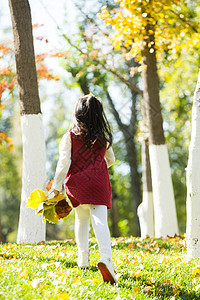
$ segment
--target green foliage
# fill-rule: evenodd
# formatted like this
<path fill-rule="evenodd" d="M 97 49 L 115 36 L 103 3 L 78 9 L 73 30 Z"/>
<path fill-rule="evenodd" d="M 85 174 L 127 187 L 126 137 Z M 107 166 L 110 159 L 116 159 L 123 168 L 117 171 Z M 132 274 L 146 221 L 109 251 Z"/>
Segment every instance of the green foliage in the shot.
<path fill-rule="evenodd" d="M 175 196 L 180 233 L 185 233 L 186 217 L 186 172 L 185 170 L 187 166 L 188 154 L 191 132 L 192 106 L 192 101 L 198 75 L 200 58 L 200 52 L 198 48 L 193 51 L 183 51 L 183 55 L 180 55 L 176 60 L 166 60 L 161 63 L 159 61 L 159 70 L 161 82 L 161 90 L 160 95 L 164 120 L 165 135 L 168 148 L 172 173 L 172 177 Z"/>
<path fill-rule="evenodd" d="M 16 165 L 16 159 L 15 155 L 7 150 L 6 146 L 0 144 L 0 170 L 1 168 L 0 177 L 0 211 L 2 230 L 2 237 L 3 241 L 9 240 L 14 241 L 15 239 L 18 221 L 19 207 L 21 184 L 18 172 Z"/>
<path fill-rule="evenodd" d="M 45 244 L 41 243 L 37 245 L 27 245 L 5 244 L 0 246 L 0 299 L 71 299 L 135 299 L 139 300 L 144 299 L 200 299 L 200 293 L 199 289 L 200 281 L 200 268 L 198 259 L 188 260 L 186 256 L 185 240 L 183 236 L 165 239 L 143 239 L 135 238 L 131 237 L 127 238 L 112 239 L 112 256 L 115 268 L 117 274 L 118 284 L 113 286 L 103 282 L 102 277 L 96 265 L 98 261 L 99 257 L 96 240 L 94 238 L 90 239 L 90 246 L 91 252 L 89 269 L 79 269 L 76 264 L 77 250 L 74 240 L 67 240 L 62 243 L 57 241 Z"/>

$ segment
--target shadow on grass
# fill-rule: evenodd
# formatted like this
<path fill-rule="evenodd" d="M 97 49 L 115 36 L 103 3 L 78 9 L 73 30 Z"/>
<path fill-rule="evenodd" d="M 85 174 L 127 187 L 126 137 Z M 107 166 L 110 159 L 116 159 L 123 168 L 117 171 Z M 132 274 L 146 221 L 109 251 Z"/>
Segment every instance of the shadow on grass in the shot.
<path fill-rule="evenodd" d="M 180 288 L 175 287 L 174 285 L 166 281 L 167 282 L 160 282 L 158 281 L 153 283 L 149 283 L 147 279 L 132 277 L 127 273 L 121 276 L 118 282 L 118 286 L 122 288 L 129 288 L 131 291 L 133 288 L 133 282 L 138 282 L 141 287 L 142 292 L 143 291 L 144 295 L 146 294 L 153 297 L 158 297 L 158 299 L 164 299 L 168 298 L 175 297 L 175 299 L 188 300 L 200 300 L 200 296 L 199 292 L 191 291 L 189 291 L 182 287 Z"/>
<path fill-rule="evenodd" d="M 11 260 L 13 259 L 17 260 L 21 260 L 23 259 L 27 261 L 41 262 L 52 263 L 57 263 L 59 262 L 67 268 L 73 268 L 77 266 L 77 263 L 74 261 L 66 261 L 66 259 L 56 259 L 52 257 L 53 258 L 47 257 L 39 257 L 37 256 L 34 258 L 28 255 L 24 256 L 24 257 L 20 254 L 21 255 L 17 255 L 13 253 L 9 254 L 5 253 L 0 253 L 0 257 L 4 258 L 6 260 Z"/>

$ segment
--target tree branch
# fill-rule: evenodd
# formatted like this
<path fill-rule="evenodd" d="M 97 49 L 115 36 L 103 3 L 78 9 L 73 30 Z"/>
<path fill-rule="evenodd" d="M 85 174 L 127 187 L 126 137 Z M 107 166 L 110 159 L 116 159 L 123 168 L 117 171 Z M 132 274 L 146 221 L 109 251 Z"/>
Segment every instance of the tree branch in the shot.
<path fill-rule="evenodd" d="M 127 134 L 128 128 L 128 126 L 122 122 L 119 114 L 116 108 L 115 107 L 114 103 L 111 97 L 109 91 L 108 93 L 108 89 L 106 89 L 106 93 L 108 100 L 110 106 L 116 121 L 119 127 L 122 131 L 124 135 Z"/>
<path fill-rule="evenodd" d="M 190 21 L 185 18 L 186 17 L 181 18 L 180 15 L 181 13 L 180 12 L 178 13 L 172 10 L 169 11 L 176 15 L 179 19 L 190 27 L 195 33 L 199 33 L 199 31 L 189 22 Z M 185 15 L 183 14 L 182 14 L 183 16 Z"/>

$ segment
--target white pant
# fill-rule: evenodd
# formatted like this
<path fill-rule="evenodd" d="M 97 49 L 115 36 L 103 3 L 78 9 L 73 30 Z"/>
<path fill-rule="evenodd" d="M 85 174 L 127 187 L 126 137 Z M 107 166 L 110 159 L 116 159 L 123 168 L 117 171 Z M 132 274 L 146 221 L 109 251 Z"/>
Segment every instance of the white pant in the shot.
<path fill-rule="evenodd" d="M 75 236 L 79 253 L 84 252 L 89 252 L 89 234 L 90 216 L 91 218 L 92 226 L 96 237 L 99 249 L 100 254 L 100 258 L 106 257 L 107 258 L 111 258 L 111 249 L 110 232 L 108 227 L 107 218 L 107 206 L 103 205 L 97 205 L 83 204 L 75 208 Z"/>

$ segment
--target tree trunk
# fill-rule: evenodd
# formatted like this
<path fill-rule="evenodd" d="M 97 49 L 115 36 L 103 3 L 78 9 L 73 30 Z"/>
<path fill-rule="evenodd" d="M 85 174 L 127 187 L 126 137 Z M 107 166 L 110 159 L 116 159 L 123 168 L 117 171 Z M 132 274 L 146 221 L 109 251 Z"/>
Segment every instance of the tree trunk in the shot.
<path fill-rule="evenodd" d="M 147 25 L 146 29 L 147 35 L 144 48 L 142 52 L 143 60 L 143 67 L 144 89 L 143 98 L 146 111 L 149 134 L 149 150 L 153 191 L 154 210 L 155 220 L 155 233 L 156 237 L 168 235 L 172 236 L 178 233 L 178 229 L 174 196 L 167 147 L 166 147 L 162 124 L 162 119 L 160 102 L 159 97 L 159 81 L 157 71 L 157 64 L 156 59 L 154 34 L 149 34 L 149 29 L 153 30 L 152 26 Z"/>
<path fill-rule="evenodd" d="M 28 0 L 9 0 L 10 9 L 12 21 L 14 38 L 16 65 L 18 87 L 19 93 L 21 120 L 23 151 L 23 163 L 22 186 L 22 196 L 21 200 L 19 224 L 17 240 L 18 243 L 36 243 L 45 240 L 45 225 L 42 220 L 42 216 L 35 215 L 35 212 L 29 208 L 25 208 L 29 196 L 32 191 L 37 188 L 44 188 L 44 184 L 46 179 L 45 161 L 46 163 L 44 136 L 42 118 L 40 107 L 40 102 L 38 92 L 37 78 L 33 42 L 31 16 L 30 8 Z"/>
<path fill-rule="evenodd" d="M 200 258 L 200 216 L 199 211 L 200 213 L 200 158 L 199 160 L 200 154 L 200 73 L 199 71 L 198 80 L 194 96 L 192 114 L 192 129 L 191 140 L 189 150 L 189 156 L 187 170 L 187 230 L 186 228 L 187 236 L 187 253 L 188 257 L 193 258 Z"/>
<path fill-rule="evenodd" d="M 142 238 L 145 238 L 147 235 L 153 237 L 155 236 L 154 223 L 154 215 L 153 200 L 152 183 L 151 170 L 149 154 L 149 143 L 148 138 L 149 132 L 147 122 L 147 116 L 146 114 L 147 112 L 144 105 L 141 105 L 142 117 L 143 119 L 142 126 L 141 130 L 143 134 L 142 151 L 142 170 L 143 192 L 143 200 L 139 207 L 138 208 L 138 216 L 140 221 L 141 235 Z"/>
<path fill-rule="evenodd" d="M 148 141 L 149 140 L 145 139 L 142 144 L 142 165 L 143 193 L 143 200 L 141 204 L 139 205 L 138 210 L 138 214 L 140 222 L 141 233 L 141 237 L 144 238 L 148 235 L 149 236 L 154 237 L 155 234 L 154 229 L 154 214 L 153 201 L 152 184 L 151 173 L 149 155 L 149 148 Z"/>
<path fill-rule="evenodd" d="M 136 109 L 135 111 L 136 99 L 135 97 L 132 93 L 132 114 L 131 121 L 129 125 L 124 124 L 121 120 L 118 112 L 115 107 L 112 99 L 108 91 L 107 92 L 107 98 L 114 116 L 119 128 L 122 132 L 124 137 L 125 144 L 127 155 L 127 162 L 129 163 L 130 169 L 130 190 L 132 198 L 132 203 L 134 215 L 135 223 L 135 228 L 133 228 L 133 235 L 138 236 L 140 236 L 140 230 L 139 221 L 137 213 L 137 208 L 141 202 L 140 180 L 140 176 L 138 172 L 137 154 L 135 142 L 134 137 L 135 137 L 136 127 L 136 122 L 135 124 L 136 116 L 135 118 Z"/>
<path fill-rule="evenodd" d="M 119 218 L 118 201 L 117 203 L 118 199 L 118 198 L 115 192 L 115 189 L 113 189 L 112 192 L 112 208 L 110 212 L 111 226 L 111 233 L 112 237 L 118 237 L 120 236 L 119 225 L 118 227 Z"/>
<path fill-rule="evenodd" d="M 140 236 L 140 228 L 139 219 L 137 213 L 137 209 L 141 202 L 141 183 L 140 176 L 138 172 L 137 155 L 136 146 L 133 137 L 129 136 L 129 139 L 126 135 L 125 142 L 125 144 L 127 152 L 127 160 L 129 164 L 130 168 L 130 188 L 132 199 L 133 208 L 136 227 L 134 228 L 133 235 L 138 236 Z"/>

